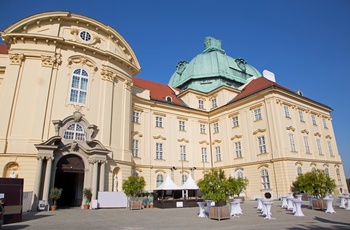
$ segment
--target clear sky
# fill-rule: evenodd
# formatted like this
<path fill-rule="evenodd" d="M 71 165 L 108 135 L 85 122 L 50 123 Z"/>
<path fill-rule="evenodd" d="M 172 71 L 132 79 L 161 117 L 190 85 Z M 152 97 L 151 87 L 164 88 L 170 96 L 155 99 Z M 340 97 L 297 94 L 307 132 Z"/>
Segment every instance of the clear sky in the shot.
<path fill-rule="evenodd" d="M 302 90 L 305 96 L 335 109 L 331 114 L 339 152 L 343 160 L 346 176 L 350 178 L 350 120 L 347 116 L 350 111 L 350 76 L 349 72 L 350 62 L 350 0 L 292 0 L 288 1 L 274 0 L 214 0 L 147 0 L 101 1 L 57 0 L 24 0 L 12 1 L 0 0 L 1 11 L 0 16 L 0 30 L 3 30 L 15 22 L 33 14 L 49 11 L 61 10 L 84 15 L 95 19 L 114 28 L 124 37 L 136 54 L 140 63 L 142 70 L 138 77 L 166 84 L 175 70 L 176 64 L 181 60 L 189 61 L 204 50 L 204 40 L 206 36 L 211 36 L 222 41 L 222 46 L 228 55 L 234 58 L 243 58 L 261 72 L 266 69 L 275 73 L 277 83 L 295 91 Z"/>

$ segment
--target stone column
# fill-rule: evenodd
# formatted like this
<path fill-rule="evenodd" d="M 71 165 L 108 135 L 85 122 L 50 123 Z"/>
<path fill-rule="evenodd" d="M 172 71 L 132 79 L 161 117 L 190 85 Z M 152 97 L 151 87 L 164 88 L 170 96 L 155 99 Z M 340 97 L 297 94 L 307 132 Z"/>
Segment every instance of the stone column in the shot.
<path fill-rule="evenodd" d="M 102 161 L 100 165 L 100 178 L 99 191 L 102 191 L 100 192 L 104 191 L 105 181 L 105 174 L 106 162 L 104 161 Z"/>
<path fill-rule="evenodd" d="M 37 209 L 38 202 L 40 198 L 39 197 L 40 191 L 40 187 L 42 175 L 41 176 L 43 162 L 43 158 L 39 156 L 37 158 L 38 162 L 37 166 L 36 173 L 33 195 L 32 206 L 32 211 L 36 211 Z"/>
<path fill-rule="evenodd" d="M 49 198 L 49 197 L 51 177 L 52 163 L 53 157 L 47 157 L 47 162 L 45 175 L 44 188 L 43 194 L 43 198 L 48 204 Z"/>
<path fill-rule="evenodd" d="M 98 176 L 97 178 L 98 174 L 98 161 L 93 161 L 93 169 L 92 186 L 92 200 L 96 200 L 97 196 L 97 184 Z"/>

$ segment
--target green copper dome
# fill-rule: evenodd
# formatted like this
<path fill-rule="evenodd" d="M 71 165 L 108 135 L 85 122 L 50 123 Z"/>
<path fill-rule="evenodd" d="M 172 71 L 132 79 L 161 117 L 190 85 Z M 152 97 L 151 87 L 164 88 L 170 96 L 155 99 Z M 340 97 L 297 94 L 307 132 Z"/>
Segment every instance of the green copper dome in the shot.
<path fill-rule="evenodd" d="M 233 88 L 237 88 L 246 83 L 247 79 L 253 76 L 258 77 L 262 76 L 254 67 L 250 65 L 242 58 L 235 59 L 226 55 L 225 51 L 221 47 L 221 41 L 215 39 L 211 37 L 207 37 L 205 40 L 205 50 L 189 62 L 185 61 L 180 61 L 176 67 L 177 68 L 175 72 L 172 76 L 168 84 L 173 87 L 180 88 L 182 92 L 187 89 L 192 89 L 198 91 L 207 93 L 221 86 L 228 86 Z"/>

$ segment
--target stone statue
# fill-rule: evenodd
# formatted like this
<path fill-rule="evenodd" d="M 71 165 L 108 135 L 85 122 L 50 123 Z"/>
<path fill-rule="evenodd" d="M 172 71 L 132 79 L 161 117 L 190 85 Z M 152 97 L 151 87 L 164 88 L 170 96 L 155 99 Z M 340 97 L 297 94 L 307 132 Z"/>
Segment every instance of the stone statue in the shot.
<path fill-rule="evenodd" d="M 113 191 L 116 192 L 118 191 L 118 178 L 116 174 L 114 174 L 114 186 Z"/>

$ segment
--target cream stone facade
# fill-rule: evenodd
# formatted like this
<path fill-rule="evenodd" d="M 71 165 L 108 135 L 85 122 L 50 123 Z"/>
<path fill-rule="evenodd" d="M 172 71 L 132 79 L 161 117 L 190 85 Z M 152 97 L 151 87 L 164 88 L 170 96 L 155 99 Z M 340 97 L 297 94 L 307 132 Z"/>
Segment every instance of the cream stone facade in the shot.
<path fill-rule="evenodd" d="M 91 188 L 95 200 L 99 191 L 121 191 L 123 180 L 135 173 L 144 177 L 147 183 L 146 190 L 153 191 L 169 174 L 179 187 L 190 174 L 197 181 L 210 168 L 223 168 L 228 175 L 246 177 L 250 183 L 244 194 L 249 200 L 270 193 L 274 199 L 290 192 L 290 186 L 299 173 L 307 172 L 315 168 L 325 170 L 336 180 L 338 187 L 335 193 L 348 192 L 342 162 L 338 151 L 331 118 L 332 108 L 307 98 L 263 77 L 254 75 L 257 71 L 251 67 L 242 59 L 236 59 L 235 74 L 252 73 L 245 79 L 231 78 L 227 84 L 222 80 L 202 79 L 201 84 L 217 84 L 215 89 L 195 90 L 198 85 L 194 79 L 177 80 L 187 66 L 180 66 L 171 81 L 176 87 L 134 78 L 141 68 L 136 56 L 130 46 L 117 31 L 91 18 L 66 12 L 49 12 L 31 16 L 17 22 L 1 32 L 1 37 L 6 44 L 8 52 L 0 53 L 0 165 L 3 178 L 12 176 L 24 178 L 24 191 L 34 191 L 33 205 L 37 205 L 38 200 L 48 200 L 49 189 L 62 186 L 65 192 L 61 200 L 62 204 L 69 206 L 81 206 L 83 188 Z M 224 53 L 221 48 L 209 46 L 202 55 L 213 55 L 212 51 Z"/>

